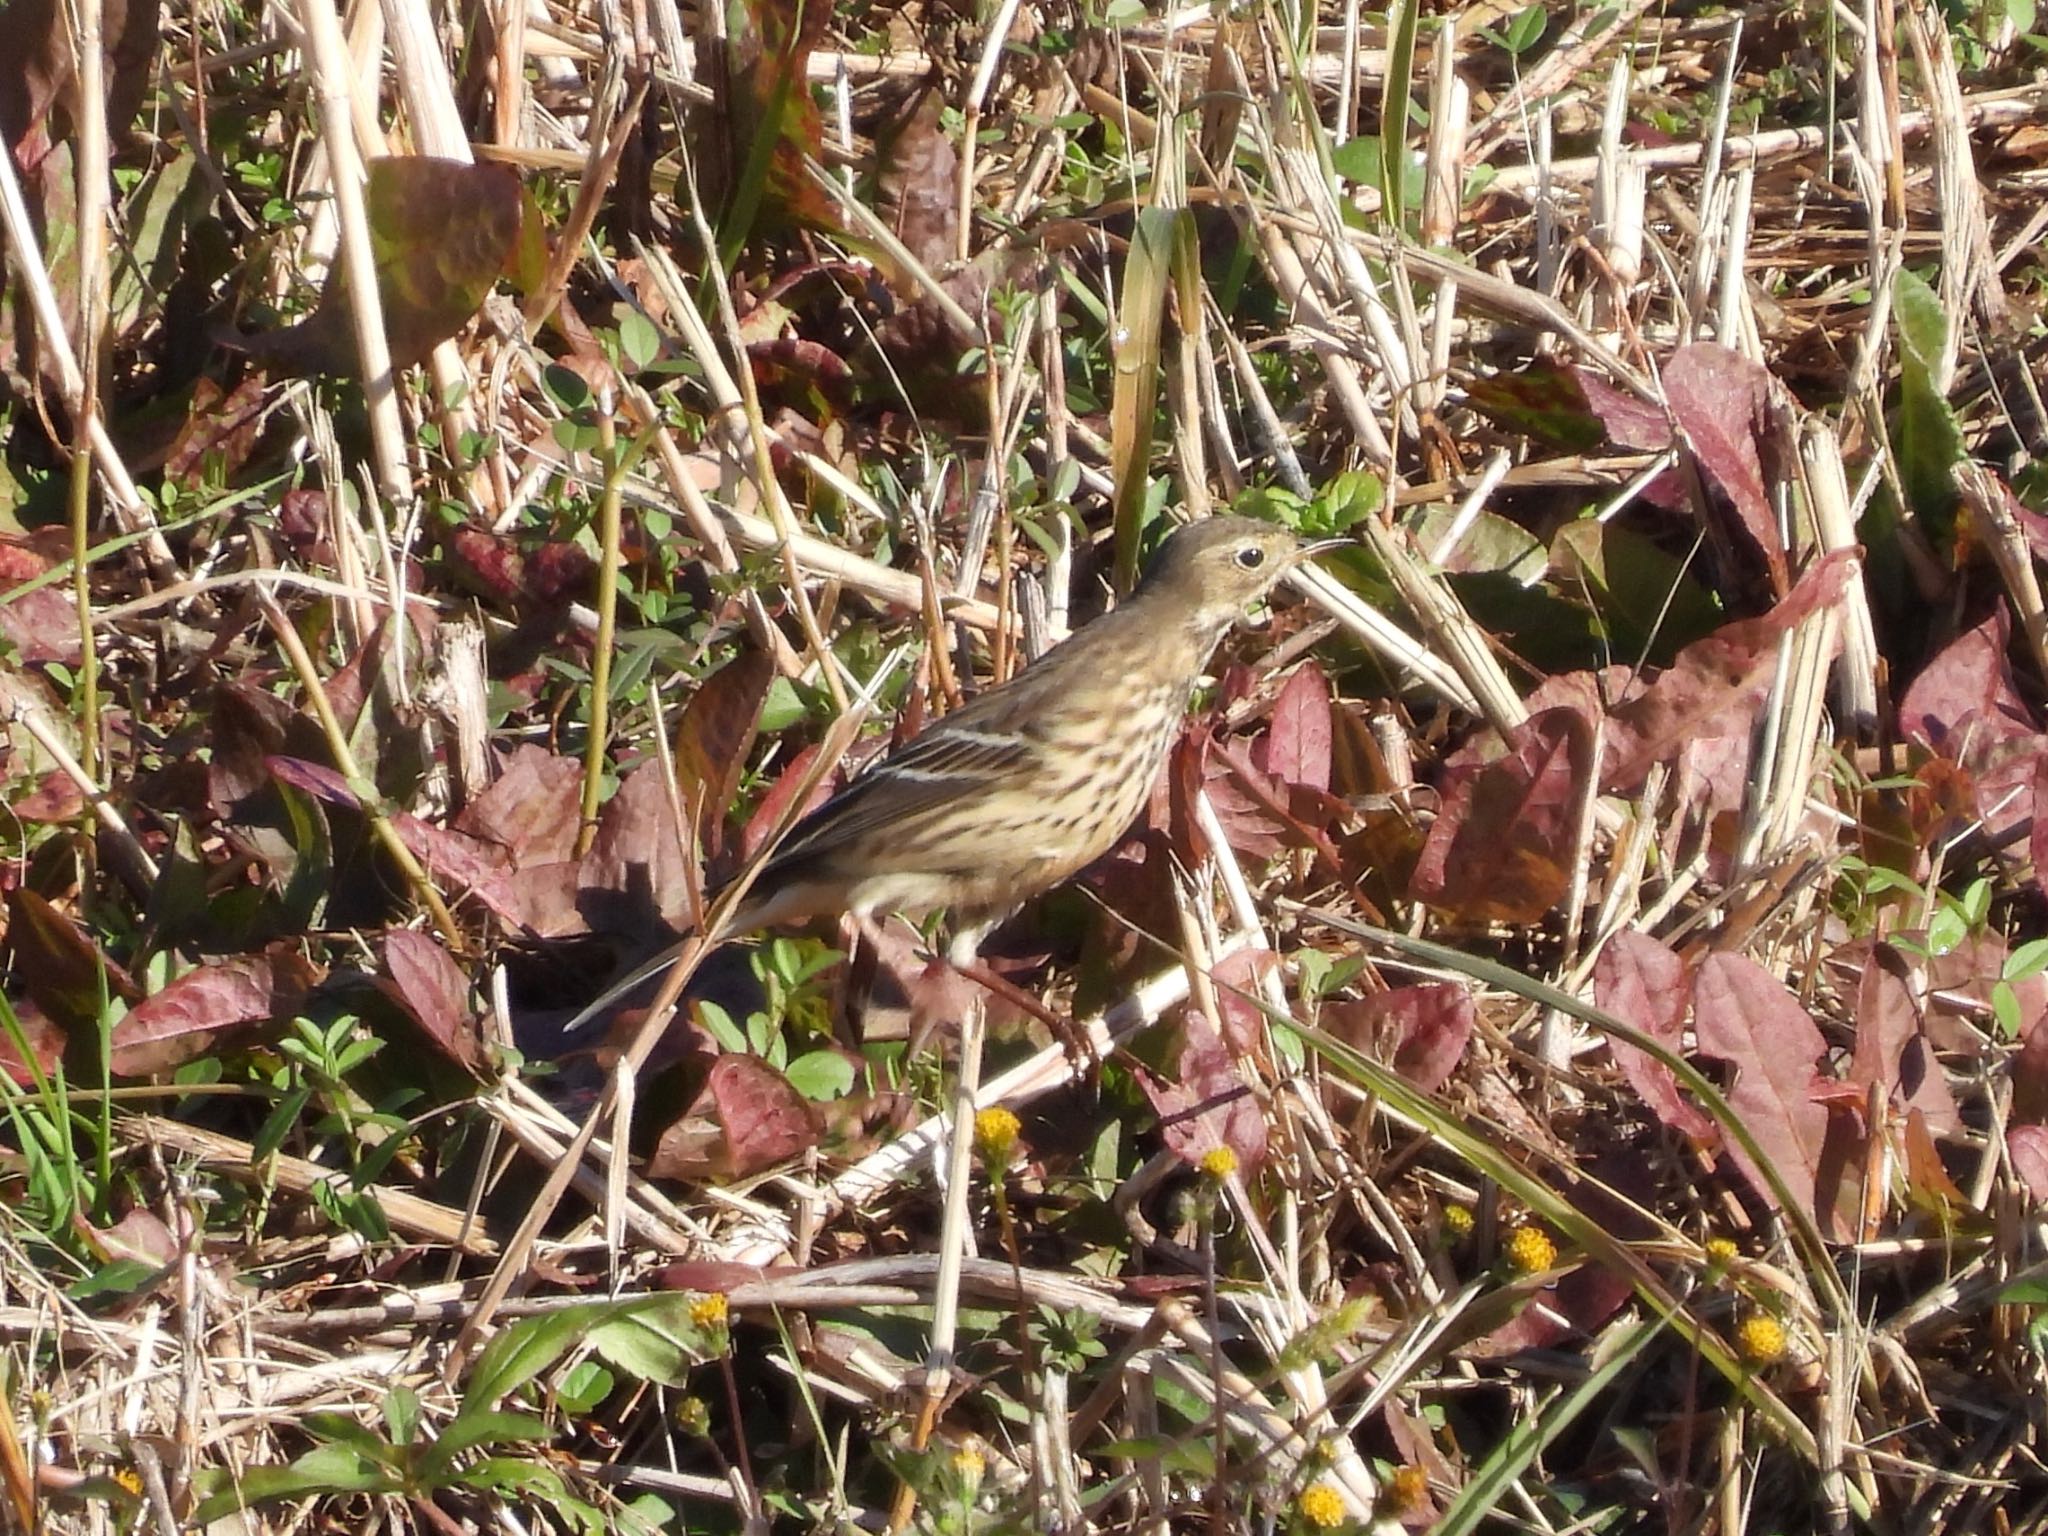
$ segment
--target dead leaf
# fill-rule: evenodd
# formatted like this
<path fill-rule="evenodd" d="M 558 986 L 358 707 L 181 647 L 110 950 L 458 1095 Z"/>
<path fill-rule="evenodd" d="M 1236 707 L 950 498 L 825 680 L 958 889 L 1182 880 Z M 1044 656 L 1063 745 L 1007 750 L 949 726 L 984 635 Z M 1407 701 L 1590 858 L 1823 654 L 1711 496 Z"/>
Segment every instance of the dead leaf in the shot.
<path fill-rule="evenodd" d="M 1693 999 L 1685 961 L 1660 941 L 1633 929 L 1614 934 L 1596 960 L 1594 972 L 1595 996 L 1598 1006 L 1676 1052 L 1681 1049 L 1683 1025 Z M 1610 1037 L 1608 1045 L 1617 1067 L 1661 1123 L 1687 1136 L 1713 1145 L 1720 1139 L 1714 1120 L 1682 1094 L 1671 1068 L 1628 1042 Z"/>
<path fill-rule="evenodd" d="M 1417 898 L 1470 922 L 1537 922 L 1568 890 L 1585 795 L 1591 771 L 1592 739 L 1579 709 L 1563 706 L 1533 715 L 1514 731 L 1507 757 L 1455 777 L 1443 789 L 1443 802 L 1417 863 L 1411 887 Z"/>
<path fill-rule="evenodd" d="M 1700 1053 L 1731 1064 L 1736 1078 L 1725 1094 L 1731 1109 L 1747 1127 L 1794 1196 L 1832 1238 L 1843 1239 L 1855 1230 L 1853 1215 L 1843 1222 L 1838 1204 L 1846 1195 L 1853 1214 L 1855 1194 L 1844 1171 L 1860 1168 L 1861 1157 L 1850 1159 L 1829 1145 L 1829 1111 L 1815 1099 L 1816 1071 L 1825 1053 L 1825 1041 L 1795 997 L 1762 966 L 1742 955 L 1722 953 L 1709 956 L 1701 965 L 1695 984 L 1695 1025 Z M 1727 1149 L 1760 1199 L 1775 1206 L 1770 1184 L 1739 1144 L 1731 1141 Z"/>
<path fill-rule="evenodd" d="M 471 983 L 452 957 L 430 935 L 409 929 L 393 929 L 385 935 L 383 954 L 385 973 L 378 986 L 413 1019 L 441 1052 L 467 1072 L 481 1077 L 484 1055 L 480 1028 L 470 1005 Z"/>

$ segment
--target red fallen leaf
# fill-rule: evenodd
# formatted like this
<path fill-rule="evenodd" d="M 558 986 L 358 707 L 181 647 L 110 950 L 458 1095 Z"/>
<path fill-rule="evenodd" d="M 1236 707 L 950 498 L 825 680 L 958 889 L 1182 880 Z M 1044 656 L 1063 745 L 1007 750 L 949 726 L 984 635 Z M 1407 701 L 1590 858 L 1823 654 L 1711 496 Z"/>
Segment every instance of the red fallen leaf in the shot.
<path fill-rule="evenodd" d="M 0 138 L 25 174 L 33 175 L 56 144 L 71 134 L 79 106 L 74 45 L 62 0 L 15 0 L 6 13 L 7 54 L 0 58 Z M 116 137 L 127 133 L 150 83 L 160 37 L 159 9 L 154 0 L 111 0 L 100 15 L 107 127 Z"/>
<path fill-rule="evenodd" d="M 52 770 L 42 776 L 35 788 L 10 803 L 10 810 L 22 821 L 52 823 L 69 822 L 83 813 L 86 801 L 75 780 L 60 770 Z"/>
<path fill-rule="evenodd" d="M 2013 1094 L 2009 1117 L 2013 1124 L 2048 1125 L 2048 1026 L 2048 1017 L 2037 1015 L 2023 1037 L 2019 1050 L 2009 1060 Z"/>
<path fill-rule="evenodd" d="M 726 1294 L 771 1280 L 798 1275 L 804 1271 L 797 1265 L 757 1265 L 725 1261 L 703 1260 L 699 1261 L 681 1261 L 664 1266 L 656 1272 L 655 1285 L 657 1289 L 690 1291 L 708 1294 Z"/>
<path fill-rule="evenodd" d="M 209 468 L 231 483 L 253 452 L 270 404 L 271 392 L 261 370 L 248 370 L 230 395 L 210 378 L 202 375 L 195 385 L 185 419 L 163 465 L 166 478 L 190 490 L 200 490 Z"/>
<path fill-rule="evenodd" d="M 1259 1002 L 1259 989 L 1265 976 L 1280 965 L 1280 955 L 1266 948 L 1247 948 L 1232 952 L 1210 969 L 1222 1033 L 1232 1052 L 1263 1060 L 1266 1018 Z"/>
<path fill-rule="evenodd" d="M 1617 447 L 1640 452 L 1657 452 L 1669 446 L 1672 439 L 1672 423 L 1663 410 L 1633 394 L 1617 389 L 1598 369 L 1576 366 L 1570 369 L 1590 409 L 1599 420 L 1609 441 Z"/>
<path fill-rule="evenodd" d="M 1476 1010 L 1467 989 L 1451 983 L 1430 983 L 1400 987 L 1359 1000 L 1325 1005 L 1322 1011 L 1324 1027 L 1365 1054 L 1390 1062 L 1397 1072 L 1427 1094 L 1436 1092 L 1450 1077 L 1462 1059 L 1476 1024 Z"/>
<path fill-rule="evenodd" d="M 533 744 L 523 744 L 512 754 L 497 778 L 454 818 L 451 829 L 502 846 L 515 868 L 573 859 L 581 815 L 580 800 L 582 769 L 578 763 Z"/>
<path fill-rule="evenodd" d="M 2048 1201 L 2048 1125 L 2008 1125 L 2005 1135 L 2007 1153 L 2015 1170 L 2037 1201 Z"/>
<path fill-rule="evenodd" d="M 276 511 L 279 530 L 295 556 L 310 564 L 323 568 L 333 566 L 335 558 L 330 538 L 331 520 L 328 500 L 324 491 L 312 488 L 288 490 L 280 496 Z"/>
<path fill-rule="evenodd" d="M 508 608 L 538 607 L 549 612 L 590 589 L 596 567 L 591 557 L 577 546 L 556 542 L 525 551 L 512 539 L 466 525 L 450 531 L 444 538 L 450 568 L 456 579 L 485 598 Z"/>
<path fill-rule="evenodd" d="M 1671 759 L 1688 738 L 1731 731 L 1753 714 L 1777 670 L 1780 639 L 1810 616 L 1836 603 L 1857 565 L 1856 550 L 1834 551 L 1810 567 L 1783 599 L 1763 616 L 1734 622 L 1683 648 L 1674 662 L 1644 693 L 1611 711 L 1602 783 L 1606 790 L 1624 792 L 1637 786 L 1654 763 Z"/>
<path fill-rule="evenodd" d="M 223 1042 L 247 1028 L 296 1015 L 317 975 L 307 959 L 282 947 L 273 953 L 241 956 L 190 970 L 129 1011 L 112 1029 L 110 1064 L 116 1076 L 149 1076 L 163 1073 L 215 1051 Z"/>
<path fill-rule="evenodd" d="M 1663 386 L 1675 420 L 1684 432 L 1703 475 L 1727 498 L 1744 530 L 1766 558 L 1774 590 L 1782 590 L 1787 580 L 1784 550 L 1766 488 L 1757 435 L 1768 421 L 1772 380 L 1760 364 L 1728 348 L 1711 343 L 1694 343 L 1679 348 L 1663 367 Z"/>
<path fill-rule="evenodd" d="M 17 885 L 6 893 L 9 915 L 7 937 L 14 952 L 16 978 L 53 1025 L 69 1038 L 81 1031 L 95 1031 L 104 1012 L 103 999 L 116 996 L 132 1003 L 141 1000 L 141 990 L 122 968 L 105 958 L 79 925 L 34 891 Z"/>
<path fill-rule="evenodd" d="M 1297 799 L 1321 820 L 1341 816 L 1346 808 L 1327 794 L 1307 786 L 1287 786 L 1274 781 L 1250 763 L 1234 741 L 1213 738 L 1210 752 L 1228 778 L 1214 771 L 1203 785 L 1234 849 L 1262 858 L 1288 845 L 1310 848 L 1332 869 L 1342 868 L 1339 853 L 1322 827 L 1300 819 L 1295 810 Z M 1282 836 L 1276 837 L 1261 831 L 1261 826 L 1277 826 Z"/>
<path fill-rule="evenodd" d="M 76 664 L 81 654 L 80 633 L 76 605 L 66 583 L 41 586 L 30 591 L 0 593 L 0 637 L 12 644 L 25 664 L 56 663 L 66 665 Z"/>
<path fill-rule="evenodd" d="M 1594 971 L 1595 997 L 1598 1006 L 1675 1051 L 1681 1050 L 1683 1024 L 1691 1003 L 1691 989 L 1684 960 L 1655 938 L 1631 929 L 1614 934 L 1597 958 Z M 1720 1134 L 1713 1120 L 1682 1094 L 1670 1068 L 1626 1041 L 1610 1038 L 1607 1044 L 1619 1070 L 1661 1123 L 1701 1142 L 1718 1143 Z"/>
<path fill-rule="evenodd" d="M 30 998 L 14 1000 L 11 1005 L 27 1048 L 26 1056 L 17 1048 L 12 1031 L 0 1030 L 0 1071 L 18 1086 L 32 1087 L 39 1076 L 46 1078 L 55 1071 L 64 1054 L 66 1043 L 65 1035 Z"/>
<path fill-rule="evenodd" d="M 1920 1002 L 1905 957 L 1889 944 L 1877 944 L 1865 964 L 1856 1007 L 1856 1037 L 1848 1075 L 1850 1082 L 1883 1088 L 1889 1099 L 1921 1116 L 1928 1130 L 1947 1137 L 1961 1130 L 1961 1118 L 1924 1026 Z"/>
<path fill-rule="evenodd" d="M 1159 1118 L 1162 1138 L 1170 1151 L 1191 1167 L 1199 1167 L 1207 1153 L 1226 1146 L 1247 1175 L 1262 1163 L 1267 1149 L 1264 1115 L 1241 1075 L 1227 1044 L 1197 1012 L 1188 1014 L 1185 1025 L 1186 1041 L 1177 1064 L 1178 1082 L 1168 1083 L 1141 1067 L 1132 1069 Z"/>
<path fill-rule="evenodd" d="M 302 759 L 279 755 L 266 757 L 265 765 L 276 780 L 326 803 L 351 809 L 360 809 L 360 802 L 343 775 L 329 767 Z"/>
<path fill-rule="evenodd" d="M 474 1075 L 481 1075 L 484 1059 L 480 1029 L 470 1006 L 470 982 L 451 956 L 432 937 L 411 929 L 393 929 L 385 935 L 383 957 L 386 976 L 379 979 L 378 988 L 400 1006 L 452 1062 Z"/>
<path fill-rule="evenodd" d="M 1252 760 L 1256 767 L 1287 785 L 1300 785 L 1323 791 L 1330 790 L 1333 727 L 1330 685 L 1320 669 L 1312 661 L 1293 672 L 1275 701 L 1268 733 L 1253 747 Z"/>
<path fill-rule="evenodd" d="M 649 1176 L 696 1180 L 712 1177 L 728 1179 L 748 1177 L 800 1156 L 819 1141 L 816 1112 L 779 1071 L 757 1057 L 727 1052 L 713 1063 L 704 1088 L 688 1114 L 665 1130 L 649 1163 Z"/>
<path fill-rule="evenodd" d="M 782 771 L 756 807 L 740 836 L 739 853 L 742 859 L 751 859 L 782 822 L 810 772 L 821 748 L 815 743 L 800 750 Z M 812 787 L 797 817 L 810 814 L 828 800 L 839 782 L 838 775 L 826 774 Z"/>
<path fill-rule="evenodd" d="M 1899 701 L 1900 734 L 1936 752 L 1967 763 L 1995 742 L 2033 735 L 2039 730 L 2015 686 L 2008 658 L 2010 622 L 2002 601 L 1981 623 L 1953 640 L 1916 676 Z"/>
<path fill-rule="evenodd" d="M 1737 1076 L 1725 1096 L 1801 1205 L 1815 1216 L 1824 1232 L 1837 1237 L 1855 1228 L 1839 1219 L 1837 1200 L 1852 1193 L 1842 1176 L 1846 1168 L 1860 1167 L 1860 1159 L 1847 1159 L 1829 1145 L 1830 1113 L 1814 1097 L 1816 1069 L 1825 1053 L 1825 1041 L 1795 997 L 1765 969 L 1745 956 L 1720 952 L 1703 961 L 1695 981 L 1695 1027 L 1700 1053 L 1732 1064 Z M 1776 1196 L 1743 1147 L 1731 1141 L 1727 1149 L 1759 1197 L 1775 1206 Z"/>
<path fill-rule="evenodd" d="M 180 1255 L 180 1244 L 165 1223 L 146 1208 L 138 1206 L 130 1210 L 110 1227 L 102 1228 L 92 1225 L 82 1214 L 74 1218 L 74 1230 L 103 1261 L 130 1260 L 161 1270 L 176 1262 Z"/>
<path fill-rule="evenodd" d="M 689 920 L 691 893 L 702 888 L 676 819 L 669 786 L 656 764 L 648 764 L 627 775 L 601 814 L 598 827 L 581 867 L 586 913 L 596 931 L 649 934 L 678 930 Z M 609 892 L 612 899 L 591 903 L 592 894 Z"/>
<path fill-rule="evenodd" d="M 696 841 L 707 861 L 716 859 L 724 844 L 724 818 L 736 795 L 756 739 L 761 712 L 777 672 L 772 658 L 762 651 L 747 649 L 704 681 L 690 699 L 676 728 L 674 755 L 680 797 Z"/>
<path fill-rule="evenodd" d="M 1509 755 L 1474 772 L 1458 775 L 1444 788 L 1441 810 L 1426 839 L 1410 886 L 1418 899 L 1472 921 L 1534 922 L 1547 913 L 1568 890 L 1592 756 L 1591 735 L 1579 710 L 1566 706 L 1531 716 L 1511 735 Z"/>

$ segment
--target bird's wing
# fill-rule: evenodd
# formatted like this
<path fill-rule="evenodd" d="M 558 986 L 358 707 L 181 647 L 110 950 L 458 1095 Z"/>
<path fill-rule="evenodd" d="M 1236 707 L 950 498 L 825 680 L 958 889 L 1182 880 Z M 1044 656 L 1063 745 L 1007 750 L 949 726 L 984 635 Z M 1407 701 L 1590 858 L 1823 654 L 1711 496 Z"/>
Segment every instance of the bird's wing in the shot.
<path fill-rule="evenodd" d="M 1013 774 L 1028 772 L 1039 746 L 1029 737 L 1008 731 L 956 724 L 966 710 L 943 720 L 887 756 L 837 794 L 796 829 L 763 872 L 764 883 L 776 877 L 777 867 L 824 852 L 883 827 L 904 828 L 925 814 Z"/>

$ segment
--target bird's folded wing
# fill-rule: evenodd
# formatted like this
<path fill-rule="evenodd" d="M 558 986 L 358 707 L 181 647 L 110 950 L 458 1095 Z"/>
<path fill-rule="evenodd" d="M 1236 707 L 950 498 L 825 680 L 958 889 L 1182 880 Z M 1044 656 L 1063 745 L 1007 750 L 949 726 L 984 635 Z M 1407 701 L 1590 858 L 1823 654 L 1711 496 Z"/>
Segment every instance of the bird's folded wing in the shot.
<path fill-rule="evenodd" d="M 1005 782 L 1028 782 L 1039 748 L 1032 740 L 1016 733 L 955 728 L 949 719 L 920 735 L 855 780 L 798 828 L 763 872 L 764 881 L 774 879 L 778 867 L 838 847 L 885 827 L 905 830 L 924 815 L 956 800 L 1003 788 Z"/>

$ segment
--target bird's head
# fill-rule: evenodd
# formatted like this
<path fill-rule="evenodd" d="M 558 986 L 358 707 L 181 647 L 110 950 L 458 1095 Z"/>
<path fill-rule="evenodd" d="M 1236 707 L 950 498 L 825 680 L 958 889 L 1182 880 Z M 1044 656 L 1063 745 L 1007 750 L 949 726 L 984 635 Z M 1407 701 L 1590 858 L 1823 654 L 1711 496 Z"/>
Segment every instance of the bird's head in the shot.
<path fill-rule="evenodd" d="M 1328 545 L 1308 545 L 1283 528 L 1245 518 L 1218 515 L 1186 526 L 1169 535 L 1147 570 L 1139 591 L 1146 596 L 1157 594 L 1177 611 L 1187 614 L 1194 627 L 1218 637 L 1300 560 Z"/>

